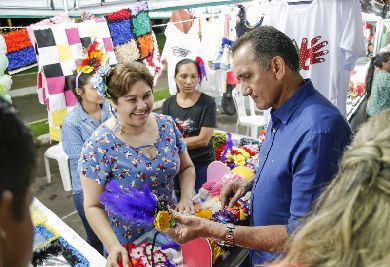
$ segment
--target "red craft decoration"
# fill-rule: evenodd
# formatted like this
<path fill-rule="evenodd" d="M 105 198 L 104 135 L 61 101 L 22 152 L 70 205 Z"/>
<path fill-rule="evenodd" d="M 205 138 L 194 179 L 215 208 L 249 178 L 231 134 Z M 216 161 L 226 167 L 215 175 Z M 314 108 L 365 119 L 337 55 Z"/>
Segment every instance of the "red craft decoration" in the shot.
<path fill-rule="evenodd" d="M 114 12 L 108 15 L 107 16 L 106 18 L 111 21 L 115 20 L 119 20 L 128 19 L 131 17 L 131 13 L 129 9 L 123 9 L 116 12 Z"/>
<path fill-rule="evenodd" d="M 31 47 L 32 45 L 28 35 L 27 29 L 21 29 L 23 30 L 13 31 L 8 33 L 4 35 L 3 36 L 5 40 L 7 48 L 8 53 L 21 50 L 28 47 Z"/>

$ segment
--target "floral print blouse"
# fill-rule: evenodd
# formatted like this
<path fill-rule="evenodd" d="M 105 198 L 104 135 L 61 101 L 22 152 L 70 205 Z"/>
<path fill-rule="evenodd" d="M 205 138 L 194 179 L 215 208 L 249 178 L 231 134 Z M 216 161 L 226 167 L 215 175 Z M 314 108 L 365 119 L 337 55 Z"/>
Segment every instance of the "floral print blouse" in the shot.
<path fill-rule="evenodd" d="M 131 185 L 141 191 L 146 183 L 158 197 L 163 196 L 169 203 L 174 204 L 175 200 L 173 193 L 173 180 L 180 168 L 180 164 L 179 153 L 186 148 L 182 135 L 175 125 L 175 123 L 171 117 L 154 113 L 159 129 L 159 136 L 154 144 L 157 149 L 157 154 L 155 158 L 151 159 L 142 151 L 142 147 L 137 148 L 129 146 L 121 140 L 103 123 L 84 144 L 79 162 L 79 172 L 100 184 L 106 186 L 113 178 L 117 181 L 121 188 L 125 190 Z M 119 241 L 123 245 L 132 242 L 144 233 L 152 228 L 152 226 L 145 226 L 126 221 L 107 212 L 109 221 Z"/>

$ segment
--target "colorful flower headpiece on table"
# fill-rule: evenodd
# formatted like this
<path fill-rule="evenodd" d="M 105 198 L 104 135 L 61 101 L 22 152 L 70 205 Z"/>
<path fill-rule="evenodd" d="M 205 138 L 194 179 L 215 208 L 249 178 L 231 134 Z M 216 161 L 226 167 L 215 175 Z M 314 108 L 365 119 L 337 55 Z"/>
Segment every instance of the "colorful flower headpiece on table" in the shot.
<path fill-rule="evenodd" d="M 107 97 L 108 95 L 107 91 L 107 87 L 104 82 L 104 77 L 107 76 L 111 68 L 108 62 L 108 58 L 105 53 L 104 48 L 99 48 L 99 43 L 95 40 L 88 48 L 85 57 L 76 61 L 77 68 L 76 70 L 78 74 L 76 80 L 76 89 L 78 86 L 78 80 L 82 72 L 83 73 L 88 74 L 95 70 L 95 73 L 90 80 L 92 84 L 97 91 L 99 95 L 103 97 Z"/>
<path fill-rule="evenodd" d="M 170 228 L 176 227 L 175 221 L 172 214 L 171 215 L 169 204 L 163 199 L 159 198 L 151 192 L 147 185 L 145 185 L 143 191 L 139 191 L 131 186 L 129 187 L 127 192 L 121 189 L 117 182 L 113 179 L 106 187 L 106 191 L 100 195 L 100 200 L 105 206 L 108 212 L 110 212 L 125 219 L 130 221 L 147 225 L 153 224 L 156 229 L 160 232 L 165 232 Z"/>

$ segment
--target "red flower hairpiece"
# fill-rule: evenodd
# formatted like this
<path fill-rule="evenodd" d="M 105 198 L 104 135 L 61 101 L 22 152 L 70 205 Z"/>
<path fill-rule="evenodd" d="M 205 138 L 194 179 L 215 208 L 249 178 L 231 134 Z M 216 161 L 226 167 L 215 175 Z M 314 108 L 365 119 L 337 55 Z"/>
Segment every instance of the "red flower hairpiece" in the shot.
<path fill-rule="evenodd" d="M 98 48 L 99 43 L 95 40 L 88 48 L 87 53 L 85 58 L 76 61 L 77 67 L 77 72 L 90 73 L 93 71 L 97 71 L 100 67 L 106 63 L 107 59 L 103 48 L 101 49 Z"/>

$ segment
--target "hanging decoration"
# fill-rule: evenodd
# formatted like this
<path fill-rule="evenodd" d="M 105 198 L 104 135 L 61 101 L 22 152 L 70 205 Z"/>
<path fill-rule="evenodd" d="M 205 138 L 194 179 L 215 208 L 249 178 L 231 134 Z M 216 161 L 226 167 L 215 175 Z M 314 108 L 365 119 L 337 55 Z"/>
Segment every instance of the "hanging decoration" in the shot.
<path fill-rule="evenodd" d="M 49 114 L 49 130 L 51 139 L 60 141 L 60 126 L 64 117 L 76 105 L 77 100 L 71 90 L 76 85 L 71 82 L 71 78 L 76 67 L 76 60 L 83 57 L 84 51 L 95 39 L 103 45 L 106 52 L 109 65 L 117 64 L 112 41 L 106 20 L 103 18 L 98 18 L 93 20 L 89 20 L 79 23 L 65 23 L 53 25 L 39 25 L 33 27 L 37 47 L 38 59 L 40 73 L 38 73 L 38 90 L 42 96 L 42 102 L 46 104 Z"/>
<path fill-rule="evenodd" d="M 35 52 L 26 29 L 20 29 L 22 30 L 12 31 L 3 35 L 6 45 L 7 51 L 6 55 L 9 61 L 8 70 L 10 74 L 16 73 L 32 67 L 36 66 L 37 61 Z"/>
<path fill-rule="evenodd" d="M 105 16 L 109 28 L 113 43 L 116 56 L 119 63 L 131 62 L 136 60 L 145 64 L 153 77 L 155 85 L 162 71 L 162 65 L 156 39 L 151 27 L 151 23 L 148 11 L 148 6 L 146 2 L 142 2 L 137 5 L 128 9 L 123 9 Z"/>

